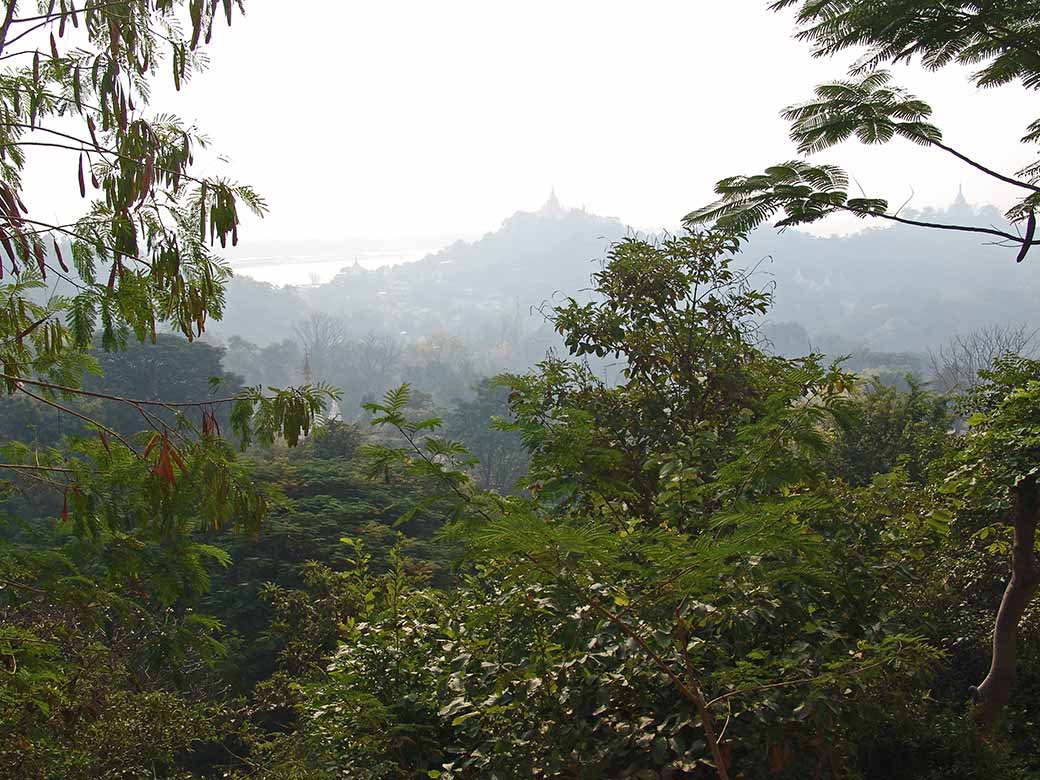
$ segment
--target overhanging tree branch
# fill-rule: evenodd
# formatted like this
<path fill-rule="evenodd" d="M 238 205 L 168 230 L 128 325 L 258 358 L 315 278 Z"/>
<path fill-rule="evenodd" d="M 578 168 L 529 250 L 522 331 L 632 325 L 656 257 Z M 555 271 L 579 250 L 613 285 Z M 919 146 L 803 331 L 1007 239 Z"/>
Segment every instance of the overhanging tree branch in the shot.
<path fill-rule="evenodd" d="M 2 26 L 0 26 L 0 53 L 1 55 L 7 42 L 6 39 L 7 34 L 14 20 L 14 16 L 16 5 L 16 0 L 8 0 L 6 14 Z"/>
<path fill-rule="evenodd" d="M 62 467 L 57 467 L 28 464 L 20 464 L 0 463 L 0 469 L 6 469 L 18 471 L 24 470 L 27 471 L 40 471 L 62 473 L 74 473 L 73 470 Z"/>
<path fill-rule="evenodd" d="M 869 216 L 918 227 L 962 232 L 966 232 L 996 236 L 1020 245 L 1025 243 L 1022 237 L 1003 231 L 992 228 L 936 223 L 910 219 L 891 214 L 872 212 L 862 212 L 846 207 L 841 208 L 860 217 Z M 1040 241 L 1034 240 L 1028 243 L 1029 246 L 1040 244 Z"/>
<path fill-rule="evenodd" d="M 114 2 L 94 4 L 89 4 L 76 9 L 75 13 L 85 13 L 109 8 L 125 6 L 126 0 L 118 0 Z M 52 12 L 29 17 L 23 17 L 13 20 L 14 24 L 34 22 L 44 20 L 50 20 L 55 21 L 59 20 L 63 14 Z M 15 2 L 9 3 L 13 6 Z M 66 13 L 71 14 L 71 12 Z"/>
<path fill-rule="evenodd" d="M 143 459 L 142 455 L 120 434 L 99 421 L 63 405 L 27 390 L 24 386 L 18 385 L 18 390 L 28 396 L 57 410 L 77 418 L 108 434 L 118 441 L 127 449 L 136 456 Z"/>
<path fill-rule="evenodd" d="M 1035 185 L 997 172 L 974 160 L 939 141 L 935 140 L 929 139 L 929 143 L 949 153 L 967 164 L 988 175 L 999 180 L 1014 186 L 1022 188 L 1035 192 L 1040 193 L 1040 186 Z"/>
<path fill-rule="evenodd" d="M 170 402 L 154 400 L 135 399 L 70 387 L 54 383 L 8 375 L 0 372 L 0 378 L 8 381 L 27 384 L 59 392 L 90 397 L 133 405 L 154 406 L 170 409 L 177 408 L 199 408 L 210 405 L 229 403 L 247 398 L 247 396 L 239 395 L 202 401 Z"/>
<path fill-rule="evenodd" d="M 0 123 L 0 126 L 16 127 L 49 133 L 83 145 L 81 148 L 62 144 L 37 141 L 18 140 L 4 144 L 0 144 L 0 148 L 4 148 L 24 146 L 47 147 L 79 152 L 94 151 L 101 155 L 110 155 L 119 159 L 133 162 L 143 167 L 147 161 L 98 145 L 91 141 L 45 127 L 40 126 L 32 127 L 28 124 L 18 123 Z M 196 178 L 186 173 L 172 170 L 156 165 L 154 171 L 177 175 L 183 180 L 193 182 L 201 185 L 205 180 Z"/>

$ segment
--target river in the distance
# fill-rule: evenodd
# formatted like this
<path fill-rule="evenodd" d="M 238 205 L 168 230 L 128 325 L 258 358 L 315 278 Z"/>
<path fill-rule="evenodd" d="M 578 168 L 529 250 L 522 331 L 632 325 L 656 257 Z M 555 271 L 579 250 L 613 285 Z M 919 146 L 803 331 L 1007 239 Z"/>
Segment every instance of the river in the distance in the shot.
<path fill-rule="evenodd" d="M 322 252 L 291 254 L 264 254 L 233 257 L 230 262 L 235 274 L 279 286 L 295 286 L 327 283 L 342 270 L 353 266 L 355 262 L 364 268 L 370 269 L 416 261 L 435 251 L 435 247 L 423 248 L 384 250 L 364 250 L 348 252 Z"/>

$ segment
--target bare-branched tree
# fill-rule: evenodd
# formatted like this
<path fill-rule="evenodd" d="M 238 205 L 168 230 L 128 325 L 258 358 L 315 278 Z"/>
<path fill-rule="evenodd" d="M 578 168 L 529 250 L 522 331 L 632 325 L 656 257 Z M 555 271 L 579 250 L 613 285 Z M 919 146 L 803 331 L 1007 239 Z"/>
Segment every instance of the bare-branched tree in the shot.
<path fill-rule="evenodd" d="M 946 395 L 960 395 L 971 391 L 980 383 L 979 372 L 992 369 L 997 359 L 1010 355 L 1032 358 L 1037 352 L 1039 330 L 1024 323 L 1014 324 L 995 324 L 964 335 L 956 335 L 937 349 L 929 352 L 929 363 L 935 388 Z"/>
<path fill-rule="evenodd" d="M 343 344 L 346 340 L 346 328 L 343 321 L 325 313 L 319 312 L 312 312 L 307 318 L 296 323 L 294 327 L 294 333 L 304 350 L 312 354 L 323 352 L 330 352 Z"/>
<path fill-rule="evenodd" d="M 345 343 L 347 339 L 346 327 L 342 320 L 321 312 L 312 312 L 307 318 L 295 324 L 294 333 L 305 354 L 310 370 L 315 377 L 323 380 L 329 378 L 335 354 Z"/>

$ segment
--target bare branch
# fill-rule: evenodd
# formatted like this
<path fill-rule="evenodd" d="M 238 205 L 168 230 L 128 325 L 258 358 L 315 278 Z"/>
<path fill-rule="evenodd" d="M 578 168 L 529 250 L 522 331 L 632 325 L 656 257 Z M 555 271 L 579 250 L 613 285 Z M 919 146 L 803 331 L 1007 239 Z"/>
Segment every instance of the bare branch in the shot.
<path fill-rule="evenodd" d="M 56 467 L 27 464 L 14 464 L 0 463 L 0 468 L 18 471 L 38 471 L 68 473 L 74 473 L 71 469 L 60 467 Z"/>
<path fill-rule="evenodd" d="M 992 177 L 1011 185 L 1029 190 L 1033 192 L 1040 192 L 1040 186 L 1034 185 L 997 172 L 987 167 L 952 148 L 938 141 L 929 139 L 929 143 L 947 152 L 980 171 Z"/>
<path fill-rule="evenodd" d="M 75 417 L 110 435 L 136 456 L 143 459 L 142 455 L 120 434 L 102 423 L 90 417 L 49 399 L 31 392 L 19 384 L 18 390 L 32 398 L 57 410 Z"/>
<path fill-rule="evenodd" d="M 0 53 L 2 53 L 6 43 L 6 37 L 11 25 L 14 21 L 14 16 L 16 5 L 16 0 L 8 0 L 7 4 L 7 8 L 3 24 L 0 27 Z"/>
<path fill-rule="evenodd" d="M 200 401 L 176 402 L 170 402 L 154 400 L 134 399 L 60 385 L 53 383 L 19 377 L 0 373 L 0 379 L 31 385 L 59 392 L 90 397 L 124 403 L 131 405 L 155 406 L 169 409 L 178 408 L 199 408 L 211 405 L 229 403 L 242 400 L 245 396 L 239 395 L 216 399 Z"/>
<path fill-rule="evenodd" d="M 991 369 L 998 358 L 1009 355 L 1032 356 L 1037 352 L 1039 330 L 1022 323 L 1018 324 L 997 324 L 968 333 L 955 335 L 937 349 L 930 351 L 928 356 L 933 381 L 943 394 L 953 395 L 969 392 L 979 384 L 979 372 Z"/>
<path fill-rule="evenodd" d="M 1010 233 L 996 229 L 970 226 L 943 224 L 909 219 L 890 214 L 860 212 L 846 207 L 841 207 L 851 213 L 861 216 L 871 216 L 912 226 L 936 229 L 992 235 L 1011 241 L 1018 245 L 1022 245 L 1025 241 L 1020 237 Z M 1033 241 L 1028 245 L 1034 245 L 1040 243 L 1040 241 Z"/>

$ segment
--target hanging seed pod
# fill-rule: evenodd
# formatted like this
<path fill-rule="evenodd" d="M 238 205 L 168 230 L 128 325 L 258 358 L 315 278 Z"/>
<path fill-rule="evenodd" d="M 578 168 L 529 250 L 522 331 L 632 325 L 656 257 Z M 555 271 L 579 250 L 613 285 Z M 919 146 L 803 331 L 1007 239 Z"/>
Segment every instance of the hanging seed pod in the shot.
<path fill-rule="evenodd" d="M 1020 251 L 1015 261 L 1021 263 L 1025 258 L 1031 247 L 1036 231 L 1036 213 L 1031 211 L 1028 216 L 1026 231 Z"/>
<path fill-rule="evenodd" d="M 60 265 L 64 272 L 67 273 L 70 271 L 63 258 L 59 243 L 56 238 L 52 238 L 54 251 Z"/>
<path fill-rule="evenodd" d="M 4 231 L 0 229 L 0 243 L 9 256 L 14 274 L 18 274 L 19 270 L 16 261 L 16 256 L 14 248 L 9 235 Z"/>
<path fill-rule="evenodd" d="M 200 214 L 199 237 L 200 244 L 205 242 L 206 214 L 206 202 L 207 184 L 204 180 L 201 185 L 200 198 Z"/>
<path fill-rule="evenodd" d="M 95 148 L 100 152 L 101 148 L 96 135 L 96 127 L 92 117 L 88 116 L 87 121 L 88 131 L 92 142 Z"/>
<path fill-rule="evenodd" d="M 113 64 L 117 70 L 118 68 L 119 42 L 120 29 L 118 23 L 113 19 L 109 19 L 109 32 L 110 52 Z"/>
<path fill-rule="evenodd" d="M 44 250 L 42 241 L 35 239 L 32 243 L 33 254 L 35 258 L 43 279 L 46 280 L 47 276 Z"/>
<path fill-rule="evenodd" d="M 139 205 L 145 201 L 151 190 L 154 178 L 154 153 L 148 156 L 145 166 L 141 186 L 141 190 L 139 198 Z"/>

